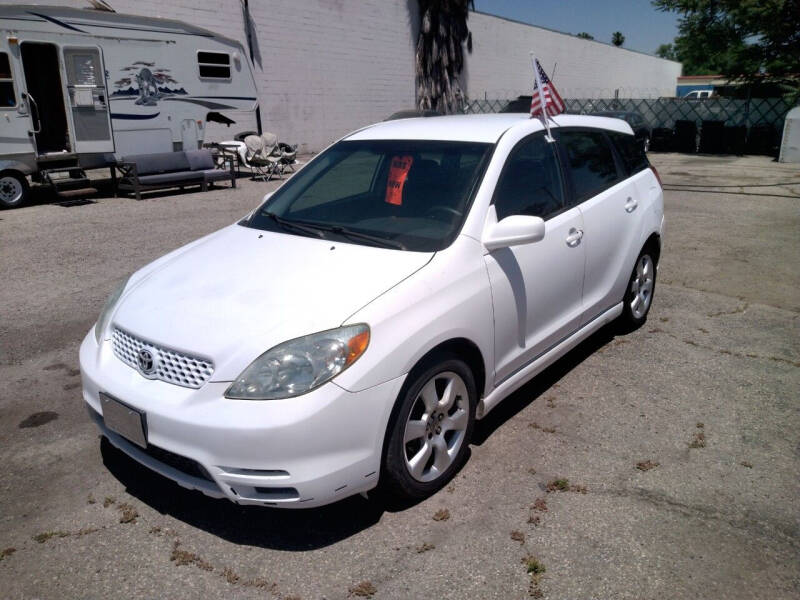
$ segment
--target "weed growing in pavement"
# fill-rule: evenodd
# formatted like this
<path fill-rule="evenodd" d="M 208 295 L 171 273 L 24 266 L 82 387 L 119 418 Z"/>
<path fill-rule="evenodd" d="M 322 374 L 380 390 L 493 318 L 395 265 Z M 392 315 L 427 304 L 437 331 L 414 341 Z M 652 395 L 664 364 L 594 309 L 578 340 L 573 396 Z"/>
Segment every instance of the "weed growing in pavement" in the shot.
<path fill-rule="evenodd" d="M 526 567 L 527 573 L 535 575 L 540 575 L 546 573 L 546 566 L 533 555 L 529 555 L 524 558 L 522 562 Z"/>
<path fill-rule="evenodd" d="M 577 493 L 586 494 L 587 490 L 586 486 L 575 484 L 569 484 L 569 480 L 565 478 L 559 478 L 551 481 L 547 484 L 546 489 L 547 493 L 554 492 L 564 492 L 568 491 Z"/>
<path fill-rule="evenodd" d="M 511 531 L 510 536 L 512 540 L 522 543 L 524 543 L 525 539 L 525 537 L 523 533 L 517 530 L 513 530 L 515 531 Z"/>
<path fill-rule="evenodd" d="M 748 468 L 753 468 L 753 464 L 748 461 L 743 461 L 739 463 L 740 465 L 745 467 Z"/>
<path fill-rule="evenodd" d="M 569 488 L 569 483 L 568 479 L 559 478 L 553 480 L 548 483 L 546 489 L 548 492 L 561 491 L 567 491 Z"/>
<path fill-rule="evenodd" d="M 42 544 L 54 537 L 67 537 L 69 534 L 69 532 L 61 531 L 47 531 L 35 535 L 31 538 L 38 543 Z"/>
<path fill-rule="evenodd" d="M 694 435 L 693 441 L 689 444 L 689 448 L 695 449 L 700 448 L 706 448 L 706 443 L 705 436 L 703 432 L 699 432 Z"/>
<path fill-rule="evenodd" d="M 540 587 L 541 578 L 546 571 L 544 564 L 531 554 L 522 559 L 522 563 L 526 566 L 526 570 L 530 577 L 529 591 L 529 595 L 534 598 L 541 598 L 543 593 Z"/>
<path fill-rule="evenodd" d="M 377 591 L 374 585 L 369 581 L 363 581 L 348 589 L 348 596 L 366 597 L 368 598 L 373 596 Z"/>
<path fill-rule="evenodd" d="M 659 466 L 661 463 L 651 461 L 649 459 L 645 461 L 641 461 L 636 463 L 636 469 L 643 471 L 647 471 Z"/>
<path fill-rule="evenodd" d="M 531 507 L 534 510 L 541 512 L 547 512 L 548 510 L 547 504 L 545 499 L 541 498 L 537 498 Z"/>
<path fill-rule="evenodd" d="M 174 543 L 172 552 L 170 557 L 170 561 L 175 562 L 177 567 L 178 566 L 194 565 L 203 570 L 208 571 L 213 571 L 213 566 L 196 554 L 180 548 L 180 543 L 177 539 Z"/>
<path fill-rule="evenodd" d="M 435 545 L 426 542 L 416 548 L 416 552 L 419 554 L 435 549 Z"/>
<path fill-rule="evenodd" d="M 0 561 L 4 560 L 7 557 L 11 555 L 16 552 L 16 548 L 12 547 L 8 547 L 0 551 Z"/>
<path fill-rule="evenodd" d="M 222 577 L 230 584 L 234 585 L 238 583 L 241 577 L 236 573 L 229 567 L 225 567 L 222 573 Z"/>
<path fill-rule="evenodd" d="M 53 538 L 80 537 L 93 533 L 100 530 L 100 528 L 83 528 L 73 532 L 57 530 L 58 531 L 50 531 L 39 533 L 31 538 L 38 543 L 42 544 Z"/>
<path fill-rule="evenodd" d="M 131 505 L 127 503 L 120 503 L 117 507 L 120 512 L 119 523 L 135 523 L 139 515 L 135 508 Z"/>
<path fill-rule="evenodd" d="M 103 508 L 107 508 L 116 502 L 116 499 L 112 497 L 106 496 L 104 499 L 103 504 Z"/>
<path fill-rule="evenodd" d="M 445 521 L 449 519 L 450 515 L 449 510 L 445 508 L 446 509 L 439 509 L 432 517 L 434 521 Z"/>

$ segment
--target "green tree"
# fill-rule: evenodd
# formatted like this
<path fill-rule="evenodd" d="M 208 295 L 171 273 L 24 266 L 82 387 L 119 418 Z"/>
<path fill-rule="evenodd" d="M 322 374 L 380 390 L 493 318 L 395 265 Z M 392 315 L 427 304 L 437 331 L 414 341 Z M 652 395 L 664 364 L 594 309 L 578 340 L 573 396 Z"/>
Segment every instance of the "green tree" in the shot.
<path fill-rule="evenodd" d="M 447 113 L 456 112 L 460 107 L 460 103 L 464 96 L 459 80 L 464 64 L 464 44 L 471 53 L 472 45 L 472 38 L 467 26 L 467 21 L 471 0 L 418 0 L 420 12 L 420 25 L 416 53 L 416 70 L 417 104 L 419 109 L 432 109 Z"/>
<path fill-rule="evenodd" d="M 625 36 L 621 32 L 617 31 L 612 34 L 611 42 L 615 47 L 620 47 L 624 44 L 625 40 Z"/>
<path fill-rule="evenodd" d="M 674 45 L 672 44 L 662 44 L 655 50 L 655 55 L 661 58 L 675 61 L 679 61 Z"/>
<path fill-rule="evenodd" d="M 763 80 L 767 75 L 771 81 L 789 83 L 797 91 L 797 75 L 800 71 L 800 0 L 651 0 L 658 10 L 679 13 L 679 33 L 674 42 L 675 56 L 684 64 L 684 74 L 722 74 L 730 79 L 751 82 Z"/>
<path fill-rule="evenodd" d="M 576 33 L 576 37 L 583 39 L 592 40 L 594 40 L 594 36 L 586 32 L 581 32 L 577 34 Z"/>

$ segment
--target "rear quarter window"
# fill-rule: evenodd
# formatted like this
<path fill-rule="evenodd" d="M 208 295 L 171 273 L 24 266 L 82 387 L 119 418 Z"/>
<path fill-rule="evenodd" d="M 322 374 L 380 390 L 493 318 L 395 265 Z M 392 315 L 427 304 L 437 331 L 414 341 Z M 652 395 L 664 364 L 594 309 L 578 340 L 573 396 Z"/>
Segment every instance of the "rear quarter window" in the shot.
<path fill-rule="evenodd" d="M 620 133 L 610 132 L 609 134 L 621 158 L 627 172 L 629 176 L 639 172 L 650 167 L 649 162 L 646 156 L 643 143 L 632 135 Z"/>
<path fill-rule="evenodd" d="M 560 133 L 559 139 L 567 158 L 575 195 L 575 201 L 580 203 L 610 187 L 616 184 L 620 179 L 612 150 L 603 132 L 596 130 L 581 130 L 577 131 L 564 131 Z"/>

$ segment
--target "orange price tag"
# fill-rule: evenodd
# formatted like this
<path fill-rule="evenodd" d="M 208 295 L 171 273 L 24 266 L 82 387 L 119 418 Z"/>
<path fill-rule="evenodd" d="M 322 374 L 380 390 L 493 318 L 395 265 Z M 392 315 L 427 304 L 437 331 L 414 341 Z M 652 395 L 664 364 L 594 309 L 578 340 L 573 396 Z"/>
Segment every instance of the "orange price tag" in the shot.
<path fill-rule="evenodd" d="M 409 155 L 392 157 L 386 188 L 385 202 L 398 206 L 402 205 L 402 192 L 410 169 L 413 163 L 413 157 Z"/>

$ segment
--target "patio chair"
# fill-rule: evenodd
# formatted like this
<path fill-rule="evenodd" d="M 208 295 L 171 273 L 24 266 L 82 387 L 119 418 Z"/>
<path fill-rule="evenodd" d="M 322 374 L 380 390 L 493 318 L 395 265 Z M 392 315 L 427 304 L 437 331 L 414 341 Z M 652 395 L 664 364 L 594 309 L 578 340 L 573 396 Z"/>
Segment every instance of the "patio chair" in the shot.
<path fill-rule="evenodd" d="M 281 163 L 281 157 L 276 134 L 265 133 L 260 136 L 252 135 L 245 137 L 244 142 L 246 148 L 245 161 L 245 165 L 251 168 L 254 172 L 254 178 L 263 177 L 268 182 L 274 174 L 280 175 L 284 169 Z"/>

